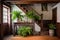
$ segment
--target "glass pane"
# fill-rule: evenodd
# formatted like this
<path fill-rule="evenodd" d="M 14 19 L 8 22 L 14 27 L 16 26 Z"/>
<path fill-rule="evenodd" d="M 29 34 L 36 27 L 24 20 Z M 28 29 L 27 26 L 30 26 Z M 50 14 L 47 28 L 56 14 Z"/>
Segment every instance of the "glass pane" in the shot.
<path fill-rule="evenodd" d="M 3 7 L 3 23 L 7 23 L 7 12 L 8 14 L 7 10 L 8 12 L 7 8 Z"/>
<path fill-rule="evenodd" d="M 3 11 L 7 11 L 7 8 L 3 7 Z"/>
<path fill-rule="evenodd" d="M 5 17 L 3 20 L 7 20 Z"/>
<path fill-rule="evenodd" d="M 7 23 L 7 20 L 5 19 L 4 18 L 3 23 Z"/>
<path fill-rule="evenodd" d="M 4 18 L 7 19 L 7 16 L 3 16 L 3 20 Z"/>
<path fill-rule="evenodd" d="M 7 15 L 7 11 L 3 11 L 3 15 Z"/>

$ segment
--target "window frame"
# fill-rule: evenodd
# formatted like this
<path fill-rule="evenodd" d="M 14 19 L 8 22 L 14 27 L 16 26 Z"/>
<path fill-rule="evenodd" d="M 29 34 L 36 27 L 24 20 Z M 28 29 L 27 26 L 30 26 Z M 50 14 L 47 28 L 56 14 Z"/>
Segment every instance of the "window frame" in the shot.
<path fill-rule="evenodd" d="M 6 14 L 5 16 L 7 16 L 7 21 L 7 22 L 4 22 L 4 19 L 3 22 L 3 23 L 8 23 L 8 18 L 8 12 L 10 8 L 8 6 L 4 5 L 3 4 L 3 8 L 6 8 L 7 10 L 7 15 Z M 4 17 L 4 14 L 3 12 L 3 17 Z M 4 12 L 4 10 L 2 11 Z"/>

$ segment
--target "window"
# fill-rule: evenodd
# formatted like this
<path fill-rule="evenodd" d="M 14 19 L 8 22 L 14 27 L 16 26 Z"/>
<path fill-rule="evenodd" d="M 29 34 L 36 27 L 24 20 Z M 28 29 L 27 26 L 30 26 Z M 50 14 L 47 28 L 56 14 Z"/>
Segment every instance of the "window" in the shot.
<path fill-rule="evenodd" d="M 3 23 L 7 23 L 8 21 L 8 20 L 9 8 L 7 6 L 3 5 Z"/>

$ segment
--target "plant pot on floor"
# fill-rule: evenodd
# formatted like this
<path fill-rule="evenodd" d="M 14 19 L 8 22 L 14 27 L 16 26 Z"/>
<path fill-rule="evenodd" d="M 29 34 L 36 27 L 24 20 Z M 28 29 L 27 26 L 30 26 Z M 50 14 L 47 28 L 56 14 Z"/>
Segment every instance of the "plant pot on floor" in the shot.
<path fill-rule="evenodd" d="M 54 30 L 50 29 L 49 30 L 49 36 L 54 36 Z"/>
<path fill-rule="evenodd" d="M 50 25 L 49 23 L 49 36 L 54 36 L 54 29 L 56 29 L 55 25 L 51 23 Z"/>

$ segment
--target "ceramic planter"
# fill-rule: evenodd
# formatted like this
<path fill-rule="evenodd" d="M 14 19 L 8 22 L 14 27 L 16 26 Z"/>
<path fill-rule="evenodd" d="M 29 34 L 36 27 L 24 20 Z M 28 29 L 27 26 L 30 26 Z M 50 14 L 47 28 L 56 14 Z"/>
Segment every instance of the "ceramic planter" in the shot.
<path fill-rule="evenodd" d="M 54 36 L 54 30 L 50 29 L 49 30 L 49 36 Z"/>

